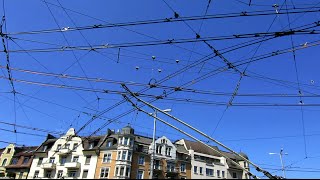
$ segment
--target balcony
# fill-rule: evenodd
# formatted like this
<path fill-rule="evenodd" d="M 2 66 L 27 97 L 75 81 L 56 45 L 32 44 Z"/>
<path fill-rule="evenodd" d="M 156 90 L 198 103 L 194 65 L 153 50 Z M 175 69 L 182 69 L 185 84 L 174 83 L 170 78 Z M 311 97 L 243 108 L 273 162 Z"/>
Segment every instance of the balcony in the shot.
<path fill-rule="evenodd" d="M 60 149 L 57 154 L 60 155 L 64 155 L 72 151 L 68 149 Z"/>
<path fill-rule="evenodd" d="M 65 165 L 66 168 L 71 169 L 79 169 L 81 165 L 79 162 L 66 162 Z"/>
<path fill-rule="evenodd" d="M 54 163 L 43 163 L 42 166 L 43 169 L 49 169 L 47 170 L 54 169 L 56 168 L 56 164 Z"/>
<path fill-rule="evenodd" d="M 161 170 L 163 169 L 162 165 L 154 165 L 154 170 L 162 171 Z"/>

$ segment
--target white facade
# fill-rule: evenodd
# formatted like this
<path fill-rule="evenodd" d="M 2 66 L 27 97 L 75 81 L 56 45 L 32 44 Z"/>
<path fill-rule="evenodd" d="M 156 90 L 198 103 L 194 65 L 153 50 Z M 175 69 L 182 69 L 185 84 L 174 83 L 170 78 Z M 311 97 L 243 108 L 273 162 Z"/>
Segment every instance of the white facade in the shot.
<path fill-rule="evenodd" d="M 194 151 L 191 147 L 187 147 L 184 139 L 181 140 L 176 142 L 176 144 L 184 145 L 187 150 L 189 151 L 189 155 L 191 156 L 191 179 L 249 179 L 249 176 L 241 170 L 239 169 L 230 168 L 225 157 L 221 156 L 215 156 L 211 154 L 207 154 Z M 238 163 L 242 166 L 249 170 L 249 168 L 245 162 L 243 161 L 239 161 Z"/>
<path fill-rule="evenodd" d="M 81 138 L 75 136 L 75 131 L 72 127 L 65 135 L 58 139 L 47 153 L 36 153 L 31 166 L 28 178 L 63 178 L 67 179 L 84 178 L 93 179 L 95 174 L 95 170 L 98 156 L 93 152 L 88 151 L 84 153 L 83 148 L 83 143 Z"/>
<path fill-rule="evenodd" d="M 162 136 L 162 137 L 156 140 L 155 141 L 156 146 L 155 153 L 155 157 L 158 158 L 162 159 L 166 159 L 171 160 L 169 159 L 175 160 L 176 158 L 176 148 L 172 142 L 167 138 L 164 136 Z M 153 144 L 152 142 L 151 145 L 149 147 L 149 154 L 152 154 Z"/>
<path fill-rule="evenodd" d="M 191 167 L 192 165 L 191 174 L 191 178 L 194 179 L 222 179 L 227 178 L 228 166 L 224 157 L 220 157 L 194 152 L 193 150 L 189 150 L 189 154 L 191 157 Z M 202 157 L 213 159 L 218 161 L 216 162 L 220 161 L 220 163 L 208 163 L 204 160 L 201 160 Z"/>

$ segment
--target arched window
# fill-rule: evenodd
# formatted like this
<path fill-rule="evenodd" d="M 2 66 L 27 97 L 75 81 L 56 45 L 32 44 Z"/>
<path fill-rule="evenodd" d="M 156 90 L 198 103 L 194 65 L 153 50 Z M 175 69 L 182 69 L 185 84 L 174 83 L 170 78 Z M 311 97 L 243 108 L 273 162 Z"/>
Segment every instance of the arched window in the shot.
<path fill-rule="evenodd" d="M 7 161 L 7 159 L 4 159 L 2 163 L 2 166 L 5 166 Z"/>

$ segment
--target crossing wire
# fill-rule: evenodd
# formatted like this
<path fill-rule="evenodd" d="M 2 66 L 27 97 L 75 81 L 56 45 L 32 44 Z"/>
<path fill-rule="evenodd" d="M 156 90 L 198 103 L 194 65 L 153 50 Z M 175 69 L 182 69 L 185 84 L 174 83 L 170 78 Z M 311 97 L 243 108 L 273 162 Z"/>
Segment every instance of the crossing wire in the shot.
<path fill-rule="evenodd" d="M 248 17 L 256 16 L 279 15 L 286 15 L 286 12 L 281 12 L 277 13 L 272 10 L 259 11 L 247 12 L 240 12 L 224 14 L 218 14 L 202 16 L 181 17 L 177 18 L 169 18 L 171 19 L 166 18 L 158 20 L 148 20 L 132 22 L 109 23 L 104 20 L 100 19 L 90 16 L 84 14 L 52 3 L 47 2 L 47 4 L 53 5 L 78 14 L 97 20 L 107 23 L 108 24 L 98 24 L 85 26 L 76 28 L 77 27 L 70 27 L 66 29 L 68 30 L 62 29 L 52 29 L 38 30 L 21 32 L 17 32 L 7 33 L 7 35 L 15 35 L 30 34 L 34 34 L 51 33 L 68 31 L 85 30 L 89 30 L 107 28 L 114 27 L 123 28 L 127 26 L 132 26 L 149 24 L 162 23 L 168 23 L 186 21 L 190 21 L 201 20 L 221 18 Z M 288 9 L 290 14 L 315 13 L 319 12 L 320 7 L 312 6 L 313 7 L 295 8 Z M 138 34 L 148 37 L 152 39 L 156 39 L 156 38 L 125 28 L 125 30 L 131 31 Z M 315 10 L 310 10 L 310 8 L 318 8 Z"/>
<path fill-rule="evenodd" d="M 0 26 L 0 34 L 2 39 L 3 49 L 4 54 L 5 52 L 6 60 L 6 67 L 8 75 L 8 79 L 12 88 L 12 92 L 14 101 L 13 107 L 14 115 L 14 123 L 16 123 L 17 116 L 16 103 L 16 92 L 14 84 L 12 80 L 12 73 L 10 69 L 11 66 L 10 61 L 9 50 L 9 46 L 7 38 L 7 36 L 2 32 L 7 31 L 6 19 L 5 8 L 5 1 L 3 0 L 3 15 L 2 20 Z M 17 127 L 13 126 L 13 132 L 16 132 L 16 128 Z M 15 137 L 17 143 L 17 134 L 15 134 Z"/>
<path fill-rule="evenodd" d="M 304 149 L 305 155 L 307 158 L 307 147 L 305 134 L 306 134 L 305 126 L 304 111 L 302 106 L 300 107 L 301 113 L 302 128 L 302 132 L 304 137 Z M 295 71 L 296 75 L 296 79 L 298 84 L 299 92 L 300 95 L 302 95 L 302 93 L 300 85 L 300 81 L 298 69 L 297 64 L 296 55 L 295 51 L 292 51 L 293 58 Z M 289 24 L 289 28 L 291 28 L 290 22 L 290 17 L 288 13 L 287 14 L 287 19 Z M 292 48 L 294 45 L 294 43 L 293 38 L 294 37 L 290 36 L 291 44 Z M 303 104 L 303 100 L 301 96 L 298 98 L 300 99 L 300 103 Z M 285 0 L 285 4 L 287 7 L 287 0 Z"/>

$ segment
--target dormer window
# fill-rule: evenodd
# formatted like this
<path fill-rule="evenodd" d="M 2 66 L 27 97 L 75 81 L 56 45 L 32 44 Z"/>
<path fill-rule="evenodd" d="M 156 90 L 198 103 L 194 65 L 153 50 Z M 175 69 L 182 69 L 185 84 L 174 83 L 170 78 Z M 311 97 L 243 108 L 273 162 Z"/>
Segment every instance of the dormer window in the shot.
<path fill-rule="evenodd" d="M 43 147 L 42 151 L 45 152 L 47 150 L 48 146 L 43 146 Z"/>
<path fill-rule="evenodd" d="M 113 145 L 112 142 L 113 141 L 108 141 L 106 147 L 111 147 Z"/>
<path fill-rule="evenodd" d="M 94 142 L 91 142 L 89 145 L 89 149 L 93 149 L 94 145 Z"/>
<path fill-rule="evenodd" d="M 7 150 L 7 154 L 9 154 L 11 152 L 11 148 L 8 148 Z"/>
<path fill-rule="evenodd" d="M 68 149 L 70 148 L 70 144 L 66 144 L 65 148 Z"/>
<path fill-rule="evenodd" d="M 57 150 L 58 152 L 61 148 L 61 144 L 58 144 L 57 146 Z"/>

